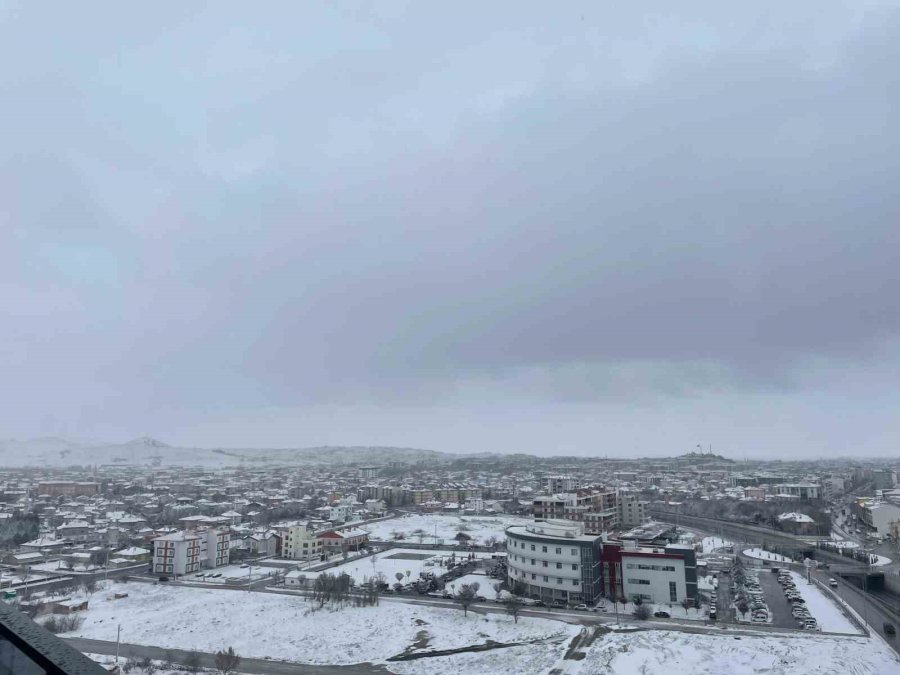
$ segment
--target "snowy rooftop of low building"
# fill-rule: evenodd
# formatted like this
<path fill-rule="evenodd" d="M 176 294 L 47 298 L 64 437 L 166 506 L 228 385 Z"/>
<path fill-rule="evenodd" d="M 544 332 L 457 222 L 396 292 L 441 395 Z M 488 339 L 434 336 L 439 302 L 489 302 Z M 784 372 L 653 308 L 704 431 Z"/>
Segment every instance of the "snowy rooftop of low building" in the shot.
<path fill-rule="evenodd" d="M 780 521 L 787 521 L 801 523 L 811 523 L 815 522 L 813 518 L 805 514 L 794 512 L 780 514 L 777 518 Z"/>

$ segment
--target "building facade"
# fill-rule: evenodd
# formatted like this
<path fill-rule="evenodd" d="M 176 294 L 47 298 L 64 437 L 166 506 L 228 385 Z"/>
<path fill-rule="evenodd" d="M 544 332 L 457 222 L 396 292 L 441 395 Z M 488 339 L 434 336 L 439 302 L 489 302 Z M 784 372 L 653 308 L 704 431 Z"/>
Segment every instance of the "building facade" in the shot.
<path fill-rule="evenodd" d="M 546 602 L 587 603 L 593 604 L 600 598 L 601 584 L 599 566 L 601 539 L 599 535 L 585 534 L 583 524 L 575 522 L 551 520 L 522 526 L 514 526 L 506 529 L 507 544 L 509 584 L 518 594 L 541 599 Z"/>
<path fill-rule="evenodd" d="M 228 565 L 230 557 L 228 529 L 209 528 L 189 532 L 179 531 L 153 539 L 152 572 L 159 574 L 183 575 L 197 572 L 201 570 Z"/>

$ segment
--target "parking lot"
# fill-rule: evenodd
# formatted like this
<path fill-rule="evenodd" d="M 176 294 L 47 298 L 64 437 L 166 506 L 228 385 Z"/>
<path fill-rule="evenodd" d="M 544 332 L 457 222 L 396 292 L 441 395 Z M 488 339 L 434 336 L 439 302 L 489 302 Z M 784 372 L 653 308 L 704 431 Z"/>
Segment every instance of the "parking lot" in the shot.
<path fill-rule="evenodd" d="M 778 582 L 778 575 L 765 568 L 759 573 L 758 578 L 764 593 L 766 602 L 769 608 L 771 623 L 774 627 L 795 629 L 799 627 L 791 612 L 792 606 L 785 597 L 783 588 Z"/>

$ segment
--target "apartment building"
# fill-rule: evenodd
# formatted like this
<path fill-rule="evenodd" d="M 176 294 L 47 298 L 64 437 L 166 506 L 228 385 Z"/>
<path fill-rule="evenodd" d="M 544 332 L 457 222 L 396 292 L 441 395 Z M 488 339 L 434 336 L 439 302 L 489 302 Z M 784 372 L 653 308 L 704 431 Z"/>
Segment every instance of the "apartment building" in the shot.
<path fill-rule="evenodd" d="M 883 537 L 893 533 L 897 528 L 897 524 L 900 523 L 900 506 L 892 503 L 884 502 L 870 503 L 861 505 L 859 512 L 860 521 L 865 524 L 870 531 L 880 537 Z"/>
<path fill-rule="evenodd" d="M 535 496 L 532 501 L 534 519 L 539 520 L 565 520 L 581 522 L 587 534 L 599 534 L 611 531 L 618 527 L 618 512 L 616 504 L 616 493 L 611 490 L 593 488 L 595 489 L 584 489 L 574 492 Z"/>
<path fill-rule="evenodd" d="M 555 475 L 553 476 L 545 476 L 542 480 L 541 488 L 543 492 L 551 494 L 569 492 L 578 490 L 581 486 L 581 481 L 578 477 Z"/>
<path fill-rule="evenodd" d="M 223 566 L 229 564 L 229 533 L 228 529 L 209 528 L 195 530 L 190 532 L 182 531 L 175 532 L 153 539 L 152 572 L 159 574 L 167 574 L 178 575 L 189 574 L 200 570 Z"/>
<path fill-rule="evenodd" d="M 324 543 L 322 538 L 312 529 L 305 525 L 288 527 L 283 533 L 283 540 L 282 549 L 284 557 L 297 560 L 315 560 L 321 558 L 324 551 Z"/>
<path fill-rule="evenodd" d="M 602 538 L 598 535 L 585 534 L 583 523 L 555 520 L 537 522 L 524 526 L 514 526 L 507 528 L 508 571 L 510 587 L 520 594 L 550 602 L 558 601 L 569 603 L 594 603 L 600 598 L 601 586 L 599 563 Z"/>
<path fill-rule="evenodd" d="M 35 491 L 36 495 L 47 495 L 53 497 L 65 497 L 94 496 L 100 493 L 100 484 L 96 482 L 62 481 L 44 481 L 37 484 Z"/>
<path fill-rule="evenodd" d="M 647 511 L 648 502 L 641 500 L 639 496 L 635 493 L 620 491 L 617 496 L 616 503 L 618 518 L 618 528 L 633 528 L 648 522 L 649 518 Z"/>

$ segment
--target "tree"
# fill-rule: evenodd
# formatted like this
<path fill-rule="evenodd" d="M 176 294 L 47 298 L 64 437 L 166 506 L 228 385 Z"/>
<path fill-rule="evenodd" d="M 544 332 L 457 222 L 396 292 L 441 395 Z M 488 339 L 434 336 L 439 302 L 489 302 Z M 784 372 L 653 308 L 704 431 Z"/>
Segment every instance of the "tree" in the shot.
<path fill-rule="evenodd" d="M 97 590 L 97 582 L 94 578 L 88 577 L 83 580 L 82 584 L 82 588 L 87 595 L 90 596 Z"/>
<path fill-rule="evenodd" d="M 736 608 L 741 614 L 743 619 L 750 608 L 746 600 L 747 599 L 740 599 L 738 603 Z"/>
<path fill-rule="evenodd" d="M 233 647 L 228 646 L 227 651 L 220 651 L 216 652 L 214 661 L 216 670 L 222 675 L 230 675 L 236 671 L 242 660 L 234 651 Z"/>
<path fill-rule="evenodd" d="M 402 581 L 404 577 L 403 573 L 399 571 L 395 573 L 395 579 L 396 577 L 398 583 L 402 582 Z"/>
<path fill-rule="evenodd" d="M 471 584 L 463 584 L 461 587 L 453 596 L 454 601 L 462 606 L 464 610 L 464 616 L 467 616 L 468 607 L 476 601 L 476 590 Z"/>
<path fill-rule="evenodd" d="M 504 601 L 506 612 L 514 618 L 514 622 L 517 623 L 519 614 L 524 604 L 521 599 L 513 595 L 512 595 Z"/>
<path fill-rule="evenodd" d="M 200 653 L 195 651 L 190 651 L 185 658 L 183 665 L 187 672 L 195 675 L 200 672 L 202 666 L 202 662 Z"/>
<path fill-rule="evenodd" d="M 651 607 L 648 605 L 640 604 L 636 604 L 632 613 L 632 615 L 635 619 L 642 620 L 646 620 L 650 618 L 651 612 Z"/>
<path fill-rule="evenodd" d="M 152 675 L 156 672 L 156 667 L 153 661 L 150 657 L 144 657 L 139 659 L 136 665 L 145 675 Z"/>
<path fill-rule="evenodd" d="M 693 606 L 693 602 L 692 601 L 689 597 L 684 597 L 680 603 L 680 604 L 685 611 L 686 612 Z"/>
<path fill-rule="evenodd" d="M 636 606 L 640 606 L 643 604 L 643 600 L 641 596 L 639 595 L 635 595 L 633 599 L 633 604 Z"/>

